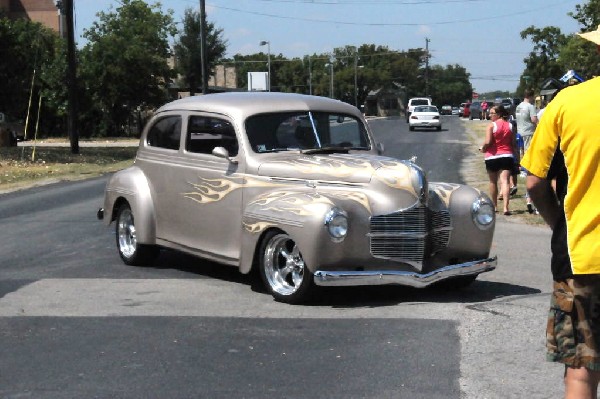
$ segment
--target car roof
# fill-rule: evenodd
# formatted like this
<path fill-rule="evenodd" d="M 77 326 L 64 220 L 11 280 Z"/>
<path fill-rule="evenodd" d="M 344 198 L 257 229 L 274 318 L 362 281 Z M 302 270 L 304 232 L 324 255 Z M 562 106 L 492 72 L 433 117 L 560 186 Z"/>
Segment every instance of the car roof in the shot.
<path fill-rule="evenodd" d="M 299 111 L 326 111 L 350 114 L 361 116 L 360 110 L 350 104 L 324 97 L 290 93 L 266 92 L 234 92 L 232 93 L 220 93 L 187 97 L 167 103 L 158 109 L 156 113 L 171 111 L 202 111 L 220 113 L 244 119 L 249 115 L 272 112 Z"/>
<path fill-rule="evenodd" d="M 414 97 L 409 99 L 409 102 L 418 101 L 426 101 L 430 102 L 431 100 L 431 98 L 427 97 Z"/>

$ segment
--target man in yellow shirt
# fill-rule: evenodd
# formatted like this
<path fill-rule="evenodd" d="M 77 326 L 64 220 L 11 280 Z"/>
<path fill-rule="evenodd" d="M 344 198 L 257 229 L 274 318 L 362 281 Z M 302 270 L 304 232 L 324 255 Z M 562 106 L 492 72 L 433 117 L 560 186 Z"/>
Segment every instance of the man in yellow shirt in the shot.
<path fill-rule="evenodd" d="M 527 188 L 539 212 L 553 231 L 551 244 L 552 252 L 551 266 L 554 283 L 547 332 L 547 359 L 565 364 L 565 398 L 596 398 L 600 373 L 600 76 L 578 85 L 565 88 L 548 104 L 536 130 L 529 148 L 521 162 L 522 166 L 528 170 Z M 595 43 L 600 55 L 600 25 L 596 31 L 580 34 L 580 36 Z M 551 187 L 550 181 L 553 177 L 557 179 L 556 193 Z"/>

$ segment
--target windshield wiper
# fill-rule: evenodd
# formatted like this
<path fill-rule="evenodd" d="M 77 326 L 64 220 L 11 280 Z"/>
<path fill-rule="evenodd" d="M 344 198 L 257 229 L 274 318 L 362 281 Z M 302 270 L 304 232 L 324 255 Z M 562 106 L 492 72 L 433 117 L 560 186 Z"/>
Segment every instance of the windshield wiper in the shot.
<path fill-rule="evenodd" d="M 300 151 L 300 148 L 298 147 L 282 147 L 280 148 L 274 148 L 262 151 L 259 151 L 259 153 L 268 153 L 272 152 L 289 151 Z"/>
<path fill-rule="evenodd" d="M 351 147 L 333 146 L 327 146 L 325 147 L 302 150 L 303 155 L 304 154 L 309 154 L 330 153 L 348 153 L 350 149 L 351 150 L 356 148 Z"/>

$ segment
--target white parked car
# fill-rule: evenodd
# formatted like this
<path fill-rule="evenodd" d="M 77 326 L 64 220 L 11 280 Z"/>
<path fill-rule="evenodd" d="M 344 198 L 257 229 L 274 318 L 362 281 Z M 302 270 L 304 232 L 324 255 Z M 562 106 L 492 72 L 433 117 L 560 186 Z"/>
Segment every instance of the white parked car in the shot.
<path fill-rule="evenodd" d="M 430 128 L 434 128 L 439 131 L 441 130 L 442 126 L 439 112 L 436 106 L 428 105 L 430 106 L 419 106 L 415 107 L 409 118 L 409 129 L 413 132 L 417 127 Z"/>
<path fill-rule="evenodd" d="M 406 113 L 406 120 L 408 123 L 410 115 L 414 110 L 414 108 L 417 106 L 432 105 L 431 99 L 427 97 L 417 97 L 409 99 L 409 100 L 407 104 Z"/>

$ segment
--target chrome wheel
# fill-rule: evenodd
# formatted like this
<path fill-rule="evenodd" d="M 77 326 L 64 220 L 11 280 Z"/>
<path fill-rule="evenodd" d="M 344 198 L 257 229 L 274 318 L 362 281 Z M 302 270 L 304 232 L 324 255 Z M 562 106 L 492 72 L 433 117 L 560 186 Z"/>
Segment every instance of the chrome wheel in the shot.
<path fill-rule="evenodd" d="M 119 254 L 124 263 L 131 265 L 143 265 L 151 263 L 157 256 L 159 252 L 158 246 L 150 245 L 138 244 L 136 228 L 134 222 L 134 215 L 128 203 L 124 203 L 119 208 L 116 220 L 116 241 Z"/>
<path fill-rule="evenodd" d="M 303 259 L 298 246 L 287 234 L 279 232 L 272 232 L 266 236 L 262 246 L 261 255 L 261 274 L 266 286 L 272 294 L 277 300 L 289 303 L 296 303 L 305 299 L 312 285 L 312 274 L 308 269 Z"/>
<path fill-rule="evenodd" d="M 118 248 L 121 255 L 126 258 L 130 258 L 134 256 L 137 248 L 137 241 L 133 215 L 129 207 L 124 207 L 119 213 L 116 229 L 117 229 L 117 236 Z"/>

